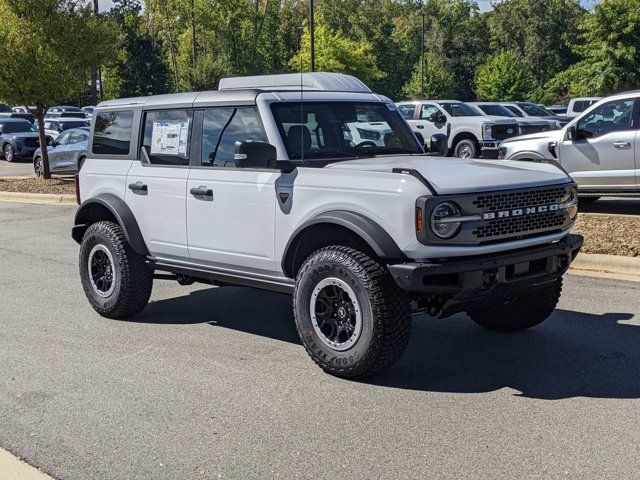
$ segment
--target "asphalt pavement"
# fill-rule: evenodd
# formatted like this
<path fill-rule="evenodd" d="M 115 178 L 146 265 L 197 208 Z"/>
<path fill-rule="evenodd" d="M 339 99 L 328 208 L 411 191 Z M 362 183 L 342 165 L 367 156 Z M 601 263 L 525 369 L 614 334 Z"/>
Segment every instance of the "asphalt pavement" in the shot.
<path fill-rule="evenodd" d="M 32 162 L 28 160 L 19 160 L 10 163 L 4 160 L 3 156 L 0 160 L 0 177 L 19 176 L 35 176 Z"/>
<path fill-rule="evenodd" d="M 241 479 L 294 478 L 401 479 L 636 478 L 640 469 L 640 313 L 640 283 L 568 276 L 558 311 L 543 325 L 521 334 L 495 334 L 479 329 L 463 314 L 444 321 L 415 316 L 412 338 L 404 356 L 390 371 L 363 383 L 329 377 L 314 365 L 296 339 L 288 296 L 244 288 L 182 287 L 172 282 L 156 282 L 150 306 L 134 321 L 105 320 L 93 312 L 83 295 L 77 272 L 77 245 L 69 238 L 74 208 L 0 203 L 0 445 L 58 479 Z"/>

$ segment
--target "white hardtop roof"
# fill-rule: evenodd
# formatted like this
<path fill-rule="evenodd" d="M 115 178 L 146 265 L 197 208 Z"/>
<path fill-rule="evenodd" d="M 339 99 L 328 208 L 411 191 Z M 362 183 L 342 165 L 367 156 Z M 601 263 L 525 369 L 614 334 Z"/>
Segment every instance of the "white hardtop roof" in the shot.
<path fill-rule="evenodd" d="M 309 90 L 335 92 L 372 93 L 370 89 L 361 81 L 353 76 L 338 73 L 320 72 L 312 72 L 308 73 L 300 73 L 235 77 L 224 78 L 219 81 L 219 91 L 253 89 L 275 91 L 282 91 Z"/>

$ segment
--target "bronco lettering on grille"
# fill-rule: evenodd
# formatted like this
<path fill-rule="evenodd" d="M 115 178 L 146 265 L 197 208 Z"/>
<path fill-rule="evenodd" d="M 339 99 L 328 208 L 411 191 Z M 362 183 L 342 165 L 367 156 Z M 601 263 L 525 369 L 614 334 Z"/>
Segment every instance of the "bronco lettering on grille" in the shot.
<path fill-rule="evenodd" d="M 546 205 L 527 207 L 508 210 L 489 212 L 483 213 L 483 220 L 491 220 L 495 219 L 516 217 L 521 216 L 560 210 L 563 206 L 562 204 L 553 204 L 549 205 Z"/>

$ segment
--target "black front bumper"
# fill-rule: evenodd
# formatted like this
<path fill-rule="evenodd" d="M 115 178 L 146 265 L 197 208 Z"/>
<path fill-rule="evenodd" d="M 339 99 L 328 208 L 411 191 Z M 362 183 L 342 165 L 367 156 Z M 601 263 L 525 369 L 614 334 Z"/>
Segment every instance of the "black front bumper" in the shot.
<path fill-rule="evenodd" d="M 444 316 L 465 310 L 467 306 L 498 296 L 506 296 L 522 288 L 534 288 L 556 280 L 564 274 L 577 255 L 583 243 L 583 236 L 570 234 L 558 242 L 524 249 L 474 257 L 455 258 L 440 262 L 391 264 L 388 268 L 399 287 L 418 296 L 439 295 L 447 297 L 440 316 Z"/>

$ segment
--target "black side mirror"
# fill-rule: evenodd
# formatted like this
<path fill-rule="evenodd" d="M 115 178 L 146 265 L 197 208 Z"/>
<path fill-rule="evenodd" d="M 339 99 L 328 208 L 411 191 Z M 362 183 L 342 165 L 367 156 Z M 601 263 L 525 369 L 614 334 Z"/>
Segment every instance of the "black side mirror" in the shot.
<path fill-rule="evenodd" d="M 448 139 L 446 135 L 442 134 L 433 134 L 430 139 L 429 152 L 438 156 L 446 156 L 448 152 Z"/>
<path fill-rule="evenodd" d="M 574 141 L 578 140 L 578 134 L 577 130 L 575 126 L 571 126 L 567 129 L 566 136 L 567 140 Z"/>
<path fill-rule="evenodd" d="M 235 146 L 235 151 L 234 156 L 237 168 L 269 168 L 274 166 L 277 158 L 276 148 L 272 145 L 266 142 L 260 141 L 246 140 L 248 141 L 236 141 Z"/>
<path fill-rule="evenodd" d="M 58 141 L 54 140 L 53 140 L 50 145 L 52 146 L 50 147 L 57 147 L 59 145 Z"/>
<path fill-rule="evenodd" d="M 439 113 L 437 112 L 432 112 L 430 116 L 429 117 L 429 121 L 434 122 L 432 123 L 437 123 L 438 121 Z"/>

